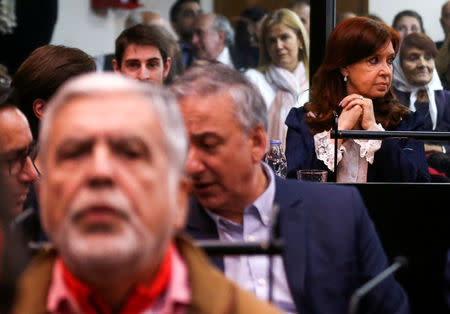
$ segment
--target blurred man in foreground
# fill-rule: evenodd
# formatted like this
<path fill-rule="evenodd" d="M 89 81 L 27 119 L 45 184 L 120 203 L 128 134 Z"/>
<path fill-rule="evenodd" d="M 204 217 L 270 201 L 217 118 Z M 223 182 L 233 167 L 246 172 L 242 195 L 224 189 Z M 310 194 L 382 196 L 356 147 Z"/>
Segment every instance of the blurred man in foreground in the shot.
<path fill-rule="evenodd" d="M 93 74 L 76 79 L 63 87 L 48 105 L 40 133 L 41 152 L 40 157 L 44 174 L 41 181 L 42 220 L 44 228 L 56 249 L 39 255 L 20 280 L 18 297 L 13 313 L 263 313 L 272 313 L 274 310 L 233 285 L 211 267 L 201 253 L 189 240 L 177 235 L 183 227 L 187 209 L 187 182 L 184 176 L 184 166 L 187 144 L 182 122 L 176 103 L 163 88 L 140 83 L 112 74 Z"/>

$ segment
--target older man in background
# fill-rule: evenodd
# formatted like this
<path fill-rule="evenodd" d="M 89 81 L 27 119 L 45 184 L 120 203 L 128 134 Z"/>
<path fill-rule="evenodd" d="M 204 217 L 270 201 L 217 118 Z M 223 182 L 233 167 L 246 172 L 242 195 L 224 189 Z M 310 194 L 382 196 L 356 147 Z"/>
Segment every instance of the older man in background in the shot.
<path fill-rule="evenodd" d="M 178 36 L 179 40 L 178 42 L 182 53 L 182 60 L 185 67 L 189 67 L 193 63 L 194 59 L 192 48 L 193 25 L 196 18 L 202 11 L 199 0 L 176 0 L 172 6 L 169 13 L 170 17 L 171 26 Z"/>
<path fill-rule="evenodd" d="M 163 88 L 140 83 L 114 74 L 94 74 L 74 80 L 62 88 L 49 105 L 40 133 L 40 142 L 42 146 L 41 162 L 44 172 L 41 182 L 42 219 L 44 227 L 56 250 L 41 254 L 25 273 L 19 284 L 19 292 L 13 313 L 258 313 L 275 313 L 272 308 L 236 287 L 210 266 L 200 251 L 187 239 L 176 235 L 183 228 L 187 210 L 188 183 L 184 177 L 184 164 L 187 146 L 183 125 L 176 102 Z"/>
<path fill-rule="evenodd" d="M 194 23 L 193 32 L 192 43 L 195 57 L 199 60 L 213 61 L 217 61 L 230 67 L 234 67 L 234 53 L 233 48 L 234 36 L 234 32 L 227 18 L 221 15 L 213 14 L 201 14 L 196 19 Z"/>

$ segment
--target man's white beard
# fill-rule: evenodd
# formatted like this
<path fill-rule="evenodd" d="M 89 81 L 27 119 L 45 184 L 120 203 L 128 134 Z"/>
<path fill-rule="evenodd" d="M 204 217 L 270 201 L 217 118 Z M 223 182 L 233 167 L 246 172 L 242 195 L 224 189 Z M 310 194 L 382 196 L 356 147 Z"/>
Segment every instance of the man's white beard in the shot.
<path fill-rule="evenodd" d="M 83 266 L 84 269 L 120 269 L 132 265 L 133 261 L 137 261 L 139 256 L 143 252 L 138 252 L 143 249 L 139 244 L 139 240 L 136 233 L 131 228 L 127 228 L 119 234 L 109 235 L 81 235 L 78 231 L 70 232 L 66 235 L 67 243 L 58 245 L 59 248 L 63 251 L 62 254 L 67 254 L 71 261 L 75 261 L 79 266 Z"/>

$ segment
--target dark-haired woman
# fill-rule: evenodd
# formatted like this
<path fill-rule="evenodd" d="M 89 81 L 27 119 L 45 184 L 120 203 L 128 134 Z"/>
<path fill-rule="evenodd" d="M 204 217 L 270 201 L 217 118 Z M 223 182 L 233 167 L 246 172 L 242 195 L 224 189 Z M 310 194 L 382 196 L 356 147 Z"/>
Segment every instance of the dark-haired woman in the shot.
<path fill-rule="evenodd" d="M 425 33 L 423 25 L 422 17 L 416 11 L 410 10 L 405 10 L 396 14 L 393 21 L 392 27 L 397 31 L 400 36 L 400 43 L 408 35 L 412 33 Z"/>
<path fill-rule="evenodd" d="M 372 131 L 395 130 L 422 130 L 423 119 L 398 102 L 391 90 L 393 68 L 392 64 L 399 45 L 399 37 L 392 28 L 367 18 L 358 17 L 345 20 L 334 29 L 328 41 L 325 58 L 313 79 L 310 102 L 302 108 L 293 108 L 289 114 L 286 123 L 288 127 L 286 154 L 288 162 L 288 176 L 295 177 L 298 169 L 326 169 L 334 172 L 334 143 L 329 134 L 333 120 L 333 110 L 339 114 L 339 130 L 365 130 Z M 338 161 L 337 182 L 365 182 L 370 181 L 393 182 L 410 182 L 429 181 L 429 177 L 423 144 L 412 140 L 402 139 L 368 140 L 347 139 L 338 141 Z"/>
<path fill-rule="evenodd" d="M 450 91 L 444 90 L 438 75 L 435 69 L 435 64 L 434 60 L 437 54 L 437 49 L 434 42 L 426 35 L 422 33 L 414 33 L 407 36 L 403 41 L 399 55 L 401 56 L 394 61 L 394 69 L 393 90 L 401 103 L 408 107 L 413 111 L 420 111 L 424 118 L 424 130 L 431 131 L 450 131 Z"/>

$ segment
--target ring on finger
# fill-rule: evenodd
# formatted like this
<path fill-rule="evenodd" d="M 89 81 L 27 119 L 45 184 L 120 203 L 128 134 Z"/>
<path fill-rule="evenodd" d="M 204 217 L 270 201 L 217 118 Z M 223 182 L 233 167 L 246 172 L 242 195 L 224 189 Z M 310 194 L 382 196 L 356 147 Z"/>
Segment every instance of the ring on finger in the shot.
<path fill-rule="evenodd" d="M 363 102 L 365 98 L 364 97 L 360 95 L 359 99 L 360 98 Z"/>

